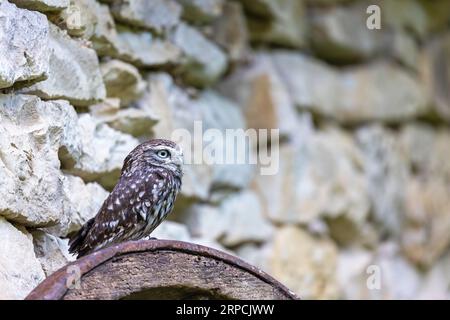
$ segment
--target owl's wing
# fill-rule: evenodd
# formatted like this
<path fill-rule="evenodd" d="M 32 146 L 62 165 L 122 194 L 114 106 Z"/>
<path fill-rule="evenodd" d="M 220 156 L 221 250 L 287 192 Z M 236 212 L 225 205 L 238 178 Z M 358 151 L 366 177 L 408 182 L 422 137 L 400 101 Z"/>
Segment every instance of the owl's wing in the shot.
<path fill-rule="evenodd" d="M 96 217 L 88 221 L 69 243 L 70 247 L 69 251 L 78 253 L 78 257 L 83 256 L 95 250 L 106 246 L 113 243 L 117 243 L 123 240 L 132 240 L 139 237 L 147 225 L 147 214 L 151 214 L 152 209 L 159 196 L 154 187 L 163 185 L 163 177 L 153 172 L 148 174 L 138 173 L 122 176 L 118 183 L 103 204 Z"/>

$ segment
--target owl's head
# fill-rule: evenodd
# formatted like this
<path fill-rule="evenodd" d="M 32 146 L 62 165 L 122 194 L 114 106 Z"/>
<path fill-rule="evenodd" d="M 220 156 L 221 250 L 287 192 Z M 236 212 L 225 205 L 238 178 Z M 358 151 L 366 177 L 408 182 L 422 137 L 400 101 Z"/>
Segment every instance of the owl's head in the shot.
<path fill-rule="evenodd" d="M 131 169 L 135 166 L 141 166 L 161 167 L 178 174 L 182 174 L 183 154 L 181 147 L 172 141 L 164 139 L 152 139 L 137 146 L 126 158 L 122 169 L 122 173 Z"/>

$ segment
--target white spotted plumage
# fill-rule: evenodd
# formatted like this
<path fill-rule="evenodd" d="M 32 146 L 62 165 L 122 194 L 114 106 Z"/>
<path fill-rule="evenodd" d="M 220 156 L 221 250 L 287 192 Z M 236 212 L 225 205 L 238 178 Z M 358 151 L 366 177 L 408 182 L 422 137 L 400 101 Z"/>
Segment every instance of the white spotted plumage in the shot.
<path fill-rule="evenodd" d="M 177 195 L 181 187 L 182 169 L 182 150 L 174 143 L 168 140 L 156 139 L 142 144 L 135 148 L 126 158 L 119 181 L 95 217 L 87 222 L 70 241 L 70 252 L 75 253 L 80 257 L 109 245 L 128 240 L 137 240 L 148 236 L 162 221 L 172 209 Z M 157 158 L 157 151 L 162 149 L 167 150 L 170 156 L 167 160 Z"/>

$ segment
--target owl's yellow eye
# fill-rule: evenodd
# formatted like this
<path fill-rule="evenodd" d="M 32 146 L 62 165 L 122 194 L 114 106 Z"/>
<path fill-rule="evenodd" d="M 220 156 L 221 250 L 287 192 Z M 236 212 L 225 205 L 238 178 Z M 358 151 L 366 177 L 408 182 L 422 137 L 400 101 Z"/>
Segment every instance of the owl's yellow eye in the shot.
<path fill-rule="evenodd" d="M 158 157 L 163 158 L 161 159 L 165 159 L 169 157 L 170 155 L 170 153 L 166 150 L 159 150 L 157 153 Z"/>

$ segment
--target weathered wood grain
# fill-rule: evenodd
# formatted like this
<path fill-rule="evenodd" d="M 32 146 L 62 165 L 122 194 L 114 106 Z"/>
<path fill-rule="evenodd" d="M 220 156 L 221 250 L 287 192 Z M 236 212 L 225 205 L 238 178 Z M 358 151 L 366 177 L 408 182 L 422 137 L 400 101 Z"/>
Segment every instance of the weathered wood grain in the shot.
<path fill-rule="evenodd" d="M 186 242 L 163 240 L 151 240 L 149 241 L 133 241 L 124 243 L 104 249 L 82 258 L 57 271 L 31 292 L 27 299 L 190 299 L 296 299 L 297 297 L 279 282 L 260 270 L 235 257 L 210 248 Z M 74 275 L 74 270 L 78 270 L 81 277 L 78 287 L 69 288 L 67 284 L 71 282 Z"/>

